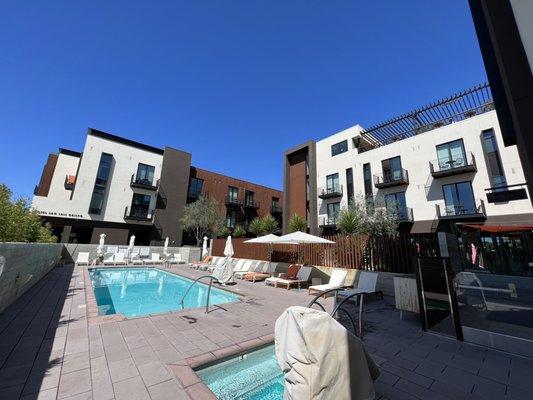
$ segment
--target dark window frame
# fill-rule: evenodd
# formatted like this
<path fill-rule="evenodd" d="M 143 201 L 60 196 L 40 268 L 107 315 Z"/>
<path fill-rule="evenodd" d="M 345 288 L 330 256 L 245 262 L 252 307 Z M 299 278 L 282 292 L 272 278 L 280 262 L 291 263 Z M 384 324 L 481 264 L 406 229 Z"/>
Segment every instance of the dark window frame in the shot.
<path fill-rule="evenodd" d="M 346 153 L 348 150 L 348 140 L 346 139 L 331 145 L 331 156 L 333 157 L 340 154 Z"/>
<path fill-rule="evenodd" d="M 106 193 L 110 174 L 113 164 L 113 155 L 108 153 L 101 153 L 100 159 L 90 202 L 89 207 L 88 213 L 97 215 L 101 214 Z M 100 203 L 98 207 L 96 207 L 92 204 L 98 201 Z M 105 159 L 109 158 L 108 161 Z M 102 176 L 105 175 L 105 178 Z"/>
<path fill-rule="evenodd" d="M 468 164 L 467 155 L 465 147 L 463 138 L 459 138 L 459 139 L 452 140 L 447 142 L 441 143 L 435 146 L 436 153 L 437 157 L 437 161 L 439 165 L 439 169 L 442 169 L 441 164 L 440 166 L 441 161 L 439 157 L 439 147 L 452 145 L 450 144 L 457 142 L 461 142 L 462 151 L 463 163 L 460 167 Z M 450 159 L 450 161 L 452 157 L 450 148 L 448 146 L 448 154 Z M 450 166 L 449 169 L 453 168 L 457 168 L 454 166 Z"/>
<path fill-rule="evenodd" d="M 202 193 L 203 191 L 204 179 L 194 177 L 190 177 L 188 191 L 188 195 L 192 197 L 199 197 Z M 198 182 L 201 183 L 199 192 L 198 190 Z M 197 182 L 196 183 L 193 189 L 193 182 Z"/>
<path fill-rule="evenodd" d="M 138 182 L 149 185 L 153 185 L 155 177 L 155 166 L 143 163 L 138 163 L 136 175 L 136 182 Z M 147 176 L 151 175 L 148 173 L 151 168 L 152 175 L 151 179 L 145 178 L 141 179 L 140 174 L 142 168 Z"/>
<path fill-rule="evenodd" d="M 471 180 L 464 180 L 466 181 L 454 182 L 447 184 L 443 184 L 441 187 L 445 208 L 453 205 L 450 205 L 446 204 L 445 186 L 446 187 L 453 186 L 455 187 L 456 194 L 458 195 L 459 193 L 457 189 L 458 185 L 462 184 L 467 183 L 469 184 L 472 196 L 472 200 L 474 208 L 474 210 L 472 210 L 472 214 L 477 212 L 477 206 L 476 202 L 475 193 L 473 189 L 472 182 Z M 454 207 L 458 205 L 461 205 L 460 201 L 458 204 L 453 204 Z"/>

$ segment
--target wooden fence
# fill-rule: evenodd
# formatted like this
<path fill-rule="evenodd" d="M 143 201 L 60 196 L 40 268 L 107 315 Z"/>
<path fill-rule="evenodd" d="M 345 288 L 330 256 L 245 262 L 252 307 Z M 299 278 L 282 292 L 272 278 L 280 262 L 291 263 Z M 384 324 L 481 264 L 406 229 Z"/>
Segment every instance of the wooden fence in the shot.
<path fill-rule="evenodd" d="M 351 236 L 327 236 L 326 238 L 335 242 L 334 244 L 273 245 L 272 261 L 281 262 L 297 262 L 299 251 L 306 264 L 323 266 L 388 272 L 409 273 L 414 273 L 414 261 L 417 256 L 439 256 L 439 248 L 436 234 L 400 234 L 396 236 L 369 236 L 365 235 Z M 268 245 L 243 243 L 247 239 L 233 239 L 234 256 L 238 258 L 246 258 L 262 260 L 268 260 Z M 222 257 L 226 239 L 215 239 L 213 245 L 213 255 Z"/>

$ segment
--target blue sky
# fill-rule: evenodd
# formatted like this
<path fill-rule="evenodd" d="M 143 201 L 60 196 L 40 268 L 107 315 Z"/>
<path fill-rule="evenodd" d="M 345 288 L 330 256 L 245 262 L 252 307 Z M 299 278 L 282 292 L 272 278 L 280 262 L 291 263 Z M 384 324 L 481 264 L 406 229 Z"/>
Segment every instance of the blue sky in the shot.
<path fill-rule="evenodd" d="M 356 123 L 368 126 L 487 80 L 466 0 L 353 1 L 158 1 L 25 2 L 3 1 L 0 22 L 0 180 L 9 185 L 16 195 L 30 196 L 38 180 L 48 153 L 60 147 L 82 150 L 88 126 L 161 147 L 168 145 L 193 153 L 193 165 L 278 188 L 282 187 L 282 151 L 310 139 L 320 139 Z"/>

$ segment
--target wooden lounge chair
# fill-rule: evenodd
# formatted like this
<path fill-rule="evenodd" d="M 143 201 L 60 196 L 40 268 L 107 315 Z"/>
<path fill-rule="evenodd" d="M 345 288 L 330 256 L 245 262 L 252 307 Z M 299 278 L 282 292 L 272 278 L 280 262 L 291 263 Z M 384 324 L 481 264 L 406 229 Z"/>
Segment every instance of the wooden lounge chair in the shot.
<path fill-rule="evenodd" d="M 252 262 L 247 270 L 242 271 L 234 273 L 234 277 L 239 279 L 243 279 L 245 275 L 251 272 L 261 272 L 263 268 L 264 264 L 264 262 L 256 261 L 252 261 Z"/>
<path fill-rule="evenodd" d="M 277 279 L 274 285 L 275 287 L 286 286 L 287 290 L 289 290 L 291 286 L 297 285 L 299 290 L 302 284 L 308 283 L 312 270 L 312 266 L 302 266 L 299 270 L 296 279 L 292 279 L 280 278 Z"/>
<path fill-rule="evenodd" d="M 77 258 L 75 262 L 75 266 L 85 264 L 83 265 L 88 265 L 90 264 L 89 259 L 89 252 L 79 252 L 77 256 Z"/>
<path fill-rule="evenodd" d="M 271 277 L 271 273 L 267 272 L 272 269 L 272 266 L 276 267 L 277 263 L 271 263 L 270 266 L 267 262 L 264 268 L 259 272 L 249 272 L 244 275 L 243 279 L 254 283 L 260 281 L 262 281 L 270 277 Z"/>
<path fill-rule="evenodd" d="M 298 264 L 291 264 L 288 268 L 287 272 L 283 274 L 283 273 L 278 276 L 280 277 L 270 277 L 265 280 L 265 284 L 268 285 L 277 286 L 276 283 L 279 279 L 284 279 L 295 280 L 297 277 L 298 272 L 301 266 Z"/>
<path fill-rule="evenodd" d="M 347 269 L 333 269 L 329 282 L 326 284 L 311 286 L 309 287 L 308 292 L 310 294 L 316 293 L 320 293 L 329 290 L 343 288 L 347 274 Z"/>

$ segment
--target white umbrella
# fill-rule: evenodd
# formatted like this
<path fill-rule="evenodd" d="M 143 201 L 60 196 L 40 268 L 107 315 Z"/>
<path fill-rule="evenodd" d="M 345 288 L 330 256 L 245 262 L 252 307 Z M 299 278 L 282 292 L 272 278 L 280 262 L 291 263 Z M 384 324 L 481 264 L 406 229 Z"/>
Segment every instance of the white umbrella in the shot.
<path fill-rule="evenodd" d="M 272 274 L 271 267 L 272 247 L 272 243 L 279 238 L 279 237 L 273 234 L 269 234 L 262 236 L 251 239 L 244 241 L 244 243 L 259 243 L 268 244 L 269 246 L 268 257 L 269 255 L 269 266 L 268 271 L 271 276 Z"/>
<path fill-rule="evenodd" d="M 104 256 L 105 253 L 104 246 L 106 234 L 102 233 L 103 234 L 100 234 L 99 246 L 97 248 L 97 256 L 100 257 Z"/>
<path fill-rule="evenodd" d="M 209 256 L 212 256 L 213 242 L 213 238 L 210 239 L 209 252 Z"/>
<path fill-rule="evenodd" d="M 227 258 L 231 258 L 234 254 L 233 246 L 232 243 L 231 236 L 228 236 L 226 242 L 226 244 L 224 250 L 224 254 L 226 257 Z"/>
<path fill-rule="evenodd" d="M 231 264 L 231 257 L 233 256 L 234 252 L 232 243 L 231 236 L 228 236 L 226 242 L 224 250 L 224 255 L 226 256 L 226 260 L 218 267 L 215 270 L 213 274 L 221 283 L 227 283 L 232 279 L 233 275 L 233 268 Z"/>
<path fill-rule="evenodd" d="M 130 238 L 129 243 L 128 250 L 128 256 L 131 260 L 131 257 L 133 250 L 135 242 L 135 235 L 132 235 Z"/>
<path fill-rule="evenodd" d="M 203 245 L 202 250 L 201 259 L 204 259 L 208 254 L 208 247 L 207 242 L 208 244 L 208 240 L 207 236 L 204 236 L 203 239 Z"/>
<path fill-rule="evenodd" d="M 163 251 L 164 255 L 168 256 L 168 249 L 169 241 L 169 237 L 166 237 L 164 244 L 164 248 Z"/>
<path fill-rule="evenodd" d="M 297 245 L 302 244 L 331 244 L 335 243 L 335 242 L 316 236 L 299 231 L 295 232 L 281 236 L 271 242 L 277 244 L 293 244 Z M 298 260 L 300 264 L 302 256 L 298 250 Z"/>

